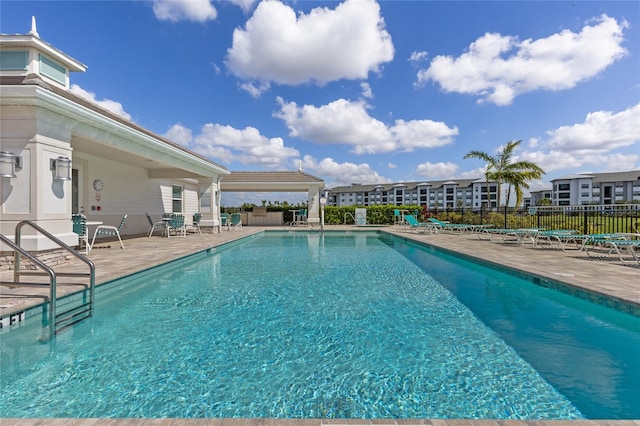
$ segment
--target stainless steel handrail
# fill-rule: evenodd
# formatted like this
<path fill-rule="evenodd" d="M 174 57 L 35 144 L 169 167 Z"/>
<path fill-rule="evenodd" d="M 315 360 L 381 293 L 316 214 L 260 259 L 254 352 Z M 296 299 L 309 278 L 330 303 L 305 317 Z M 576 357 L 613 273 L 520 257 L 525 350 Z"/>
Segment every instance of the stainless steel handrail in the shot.
<path fill-rule="evenodd" d="M 55 335 L 56 313 L 56 272 L 48 266 L 30 254 L 21 247 L 21 240 L 22 228 L 27 225 L 42 234 L 61 248 L 70 253 L 82 262 L 89 266 L 89 301 L 91 308 L 88 316 L 92 316 L 95 294 L 94 290 L 95 286 L 95 265 L 91 260 L 78 253 L 72 248 L 55 236 L 30 220 L 26 220 L 18 223 L 15 229 L 15 244 L 2 235 L 2 240 L 14 249 L 14 281 L 16 285 L 20 286 L 20 275 L 26 276 L 43 275 L 45 274 L 32 271 L 20 271 L 21 257 L 24 256 L 45 271 L 50 278 L 50 298 L 49 321 L 49 339 Z M 87 274 L 79 273 L 57 273 L 57 275 L 64 276 L 87 276 Z"/>

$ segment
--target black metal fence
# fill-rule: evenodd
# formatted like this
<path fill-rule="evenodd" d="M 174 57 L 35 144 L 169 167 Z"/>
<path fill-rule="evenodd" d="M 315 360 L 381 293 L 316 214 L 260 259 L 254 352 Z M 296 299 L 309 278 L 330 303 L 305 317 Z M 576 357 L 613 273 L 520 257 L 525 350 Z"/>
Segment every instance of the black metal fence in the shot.
<path fill-rule="evenodd" d="M 472 210 L 468 209 L 453 209 L 432 211 L 428 214 L 455 223 L 487 224 L 500 228 L 538 228 L 550 230 L 565 229 L 571 229 L 586 234 L 609 233 L 640 233 L 640 204 L 617 204 L 613 205 L 548 206 L 539 206 L 519 209 L 509 208 Z"/>

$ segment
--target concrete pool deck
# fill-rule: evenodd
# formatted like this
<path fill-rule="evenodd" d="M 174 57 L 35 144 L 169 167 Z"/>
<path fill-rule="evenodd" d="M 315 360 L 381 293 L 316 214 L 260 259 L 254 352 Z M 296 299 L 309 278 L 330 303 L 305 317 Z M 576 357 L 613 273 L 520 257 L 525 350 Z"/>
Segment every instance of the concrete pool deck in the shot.
<path fill-rule="evenodd" d="M 583 252 L 505 244 L 500 238 L 492 241 L 480 240 L 476 234 L 424 234 L 411 232 L 396 225 L 378 229 L 397 236 L 518 270 L 577 288 L 623 301 L 640 308 L 640 267 L 622 263 L 615 259 L 594 259 Z M 159 265 L 266 230 L 307 231 L 301 227 L 245 227 L 241 230 L 199 235 L 191 234 L 184 238 L 145 237 L 125 239 L 123 251 L 117 242 L 98 243 L 88 256 L 96 265 L 96 284 L 100 284 Z M 180 425 L 251 426 L 312 426 L 335 425 L 413 425 L 422 424 L 438 426 L 472 425 L 521 425 L 525 424 L 572 425 L 640 425 L 640 420 L 626 421 L 522 421 L 492 420 L 338 419 L 5 419 L 0 418 L 0 425 Z M 0 275 L 0 307 L 0 316 L 4 318 L 41 303 L 48 292 L 47 288 L 8 287 L 1 284 L 12 279 L 11 271 L 3 271 Z M 86 271 L 86 266 L 78 261 L 67 265 L 55 266 L 54 270 L 67 272 Z M 372 229 L 339 226 L 326 226 L 326 230 L 376 231 Z M 78 290 L 78 286 L 59 285 L 58 297 Z M 58 281 L 64 283 L 64 277 Z M 19 304 L 11 305 L 16 300 Z"/>

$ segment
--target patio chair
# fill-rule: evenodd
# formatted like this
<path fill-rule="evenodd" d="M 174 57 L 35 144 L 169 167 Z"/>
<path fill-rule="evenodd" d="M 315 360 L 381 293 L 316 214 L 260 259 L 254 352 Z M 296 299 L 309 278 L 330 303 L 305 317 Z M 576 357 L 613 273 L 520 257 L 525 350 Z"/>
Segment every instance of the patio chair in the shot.
<path fill-rule="evenodd" d="M 241 213 L 232 213 L 231 216 L 230 222 L 230 226 L 234 227 L 236 230 L 240 230 L 242 227 Z"/>
<path fill-rule="evenodd" d="M 84 241 L 85 249 L 85 254 L 89 254 L 90 248 L 86 223 L 86 216 L 79 214 L 72 214 L 73 232 L 78 234 L 79 240 L 79 245 L 80 249 L 82 248 L 82 244 Z"/>
<path fill-rule="evenodd" d="M 307 209 L 299 209 L 299 211 L 297 217 L 297 224 L 303 225 L 307 224 Z"/>
<path fill-rule="evenodd" d="M 96 237 L 99 235 L 113 236 L 116 235 L 120 243 L 122 250 L 124 247 L 120 234 L 120 232 L 124 226 L 128 215 L 126 213 L 122 219 L 118 227 L 113 226 L 109 225 L 99 225 L 95 230 L 91 244 L 90 251 L 94 246 Z"/>
<path fill-rule="evenodd" d="M 167 233 L 167 237 L 170 238 L 172 231 L 176 236 L 179 235 L 183 237 L 186 237 L 186 232 L 185 219 L 184 215 L 180 214 L 172 214 L 170 221 L 168 222 Z"/>
<path fill-rule="evenodd" d="M 221 227 L 225 228 L 228 230 L 230 230 L 229 223 L 230 225 L 230 221 L 228 213 L 220 213 L 220 221 Z"/>
<path fill-rule="evenodd" d="M 165 222 L 163 221 L 154 222 L 149 214 L 150 213 L 146 213 L 146 216 L 150 226 L 150 230 L 148 236 L 149 237 L 151 237 L 152 233 L 157 229 L 161 230 L 163 233 L 165 229 Z"/>
<path fill-rule="evenodd" d="M 402 221 L 402 217 L 401 213 L 399 209 L 394 209 L 393 212 L 394 225 L 400 225 Z"/>
<path fill-rule="evenodd" d="M 193 214 L 193 220 L 190 229 L 195 229 L 193 230 L 197 231 L 201 236 L 202 234 L 200 227 L 200 222 L 202 217 L 202 213 L 197 212 Z"/>

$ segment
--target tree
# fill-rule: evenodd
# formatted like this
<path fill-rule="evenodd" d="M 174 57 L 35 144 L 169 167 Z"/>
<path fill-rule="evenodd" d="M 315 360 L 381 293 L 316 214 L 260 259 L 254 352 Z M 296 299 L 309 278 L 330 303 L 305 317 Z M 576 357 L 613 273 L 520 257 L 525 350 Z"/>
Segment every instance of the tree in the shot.
<path fill-rule="evenodd" d="M 509 188 L 514 187 L 516 194 L 516 206 L 521 204 L 523 193 L 523 188 L 529 188 L 527 181 L 534 179 L 540 179 L 545 172 L 533 162 L 525 161 L 512 162 L 513 151 L 521 144 L 521 140 L 514 140 L 507 143 L 505 147 L 494 156 L 481 151 L 471 151 L 464 156 L 464 159 L 471 158 L 475 158 L 483 160 L 487 162 L 487 166 L 485 172 L 485 178 L 487 182 L 487 187 L 489 181 L 496 181 L 498 186 L 497 206 L 500 206 L 501 183 L 509 183 Z M 508 205 L 511 193 L 510 189 L 507 198 L 507 205 Z M 487 198 L 490 195 L 487 188 Z"/>

